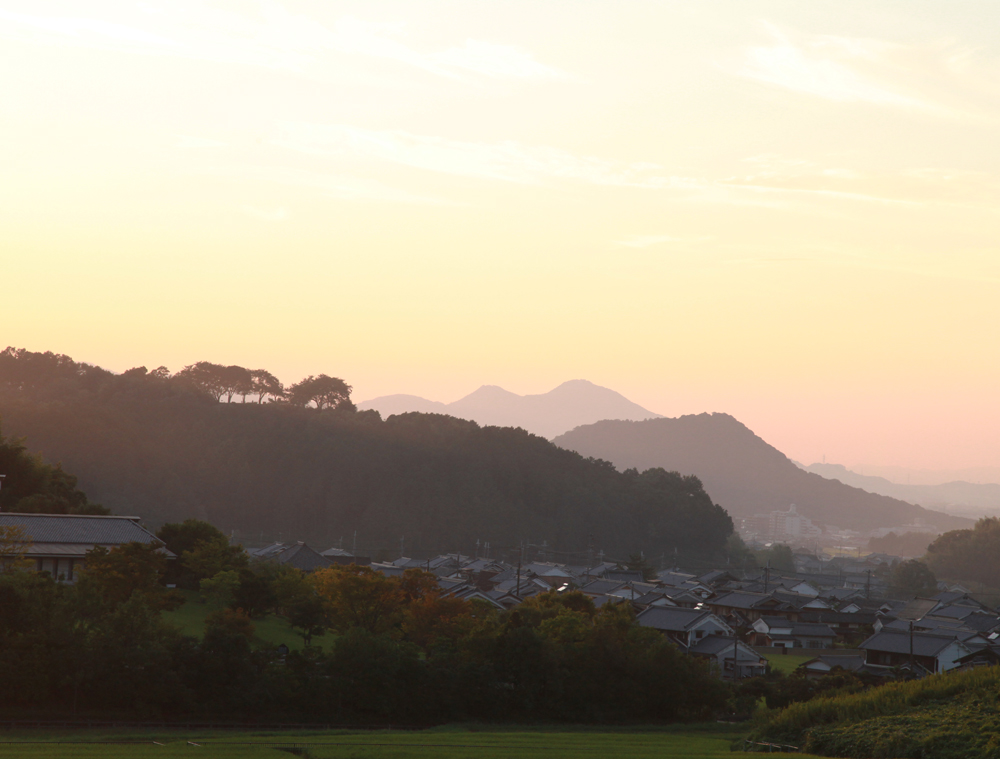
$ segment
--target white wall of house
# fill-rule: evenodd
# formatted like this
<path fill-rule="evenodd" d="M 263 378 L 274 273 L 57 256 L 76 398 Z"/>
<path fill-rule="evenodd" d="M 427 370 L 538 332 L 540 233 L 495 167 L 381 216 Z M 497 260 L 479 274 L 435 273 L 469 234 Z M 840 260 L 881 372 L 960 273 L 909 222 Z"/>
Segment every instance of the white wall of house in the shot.
<path fill-rule="evenodd" d="M 699 640 L 710 635 L 719 635 L 730 636 L 733 634 L 733 630 L 719 618 L 713 614 L 711 614 L 688 630 L 687 643 L 690 647 Z"/>

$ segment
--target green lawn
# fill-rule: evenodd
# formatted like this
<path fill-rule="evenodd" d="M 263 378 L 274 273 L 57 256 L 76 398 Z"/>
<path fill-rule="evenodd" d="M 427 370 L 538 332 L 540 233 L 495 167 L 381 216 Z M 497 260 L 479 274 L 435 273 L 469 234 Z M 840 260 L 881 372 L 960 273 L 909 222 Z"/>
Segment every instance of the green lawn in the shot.
<path fill-rule="evenodd" d="M 184 634 L 200 638 L 204 632 L 205 619 L 215 609 L 201 601 L 198 591 L 180 590 L 186 600 L 185 604 L 175 611 L 164 612 L 163 619 L 180 628 Z M 269 616 L 253 620 L 255 627 L 255 643 L 261 645 L 278 645 L 284 643 L 291 650 L 301 650 L 305 647 L 302 638 L 293 631 L 285 619 L 277 616 Z M 325 641 L 330 640 L 329 636 L 313 637 L 312 646 L 322 648 Z"/>
<path fill-rule="evenodd" d="M 582 728 L 552 729 L 477 729 L 447 727 L 421 731 L 317 732 L 203 732 L 125 731 L 107 732 L 64 731 L 47 733 L 16 731 L 0 732 L 0 756 L 30 759 L 98 759 L 122 757 L 210 757 L 219 759 L 297 755 L 320 759 L 500 759 L 574 759 L 591 756 L 602 759 L 669 759 L 673 758 L 732 759 L 730 744 L 742 735 L 742 729 L 712 724 L 661 729 L 601 730 Z M 16 743 L 12 741 L 41 741 L 45 743 Z M 113 745 L 125 741 L 136 741 L 128 745 Z M 85 745 L 69 741 L 88 741 Z"/>
<path fill-rule="evenodd" d="M 819 655 L 818 649 L 816 654 L 806 655 L 797 655 L 789 654 L 785 655 L 779 654 L 767 654 L 766 656 L 773 670 L 781 672 L 785 674 L 791 674 L 797 667 Z"/>

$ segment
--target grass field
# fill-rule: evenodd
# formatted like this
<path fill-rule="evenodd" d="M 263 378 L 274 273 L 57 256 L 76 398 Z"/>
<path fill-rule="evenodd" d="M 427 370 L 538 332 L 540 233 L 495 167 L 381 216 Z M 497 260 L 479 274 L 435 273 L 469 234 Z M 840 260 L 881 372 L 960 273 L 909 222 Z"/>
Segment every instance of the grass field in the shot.
<path fill-rule="evenodd" d="M 164 620 L 180 628 L 184 634 L 199 638 L 203 637 L 206 617 L 215 609 L 201 601 L 198 591 L 180 590 L 186 600 L 185 605 L 174 611 L 163 613 Z M 304 646 L 302 638 L 293 631 L 285 619 L 274 616 L 269 616 L 253 620 L 255 627 L 255 645 L 277 645 L 284 643 L 291 650 L 301 650 Z M 322 648 L 326 637 L 313 637 L 312 646 Z"/>
<path fill-rule="evenodd" d="M 708 724 L 659 729 L 602 730 L 582 728 L 550 729 L 478 729 L 447 727 L 419 731 L 319 732 L 269 732 L 63 731 L 0 731 L 0 758 L 49 759 L 87 759 L 201 757 L 220 759 L 297 755 L 317 759 L 573 759 L 592 757 L 603 759 L 731 759 L 730 743 L 743 735 L 744 729 L 724 725 Z"/>
<path fill-rule="evenodd" d="M 790 674 L 801 664 L 814 658 L 819 652 L 813 655 L 797 655 L 767 654 L 766 657 L 771 666 L 772 670 L 778 671 L 786 674 Z"/>

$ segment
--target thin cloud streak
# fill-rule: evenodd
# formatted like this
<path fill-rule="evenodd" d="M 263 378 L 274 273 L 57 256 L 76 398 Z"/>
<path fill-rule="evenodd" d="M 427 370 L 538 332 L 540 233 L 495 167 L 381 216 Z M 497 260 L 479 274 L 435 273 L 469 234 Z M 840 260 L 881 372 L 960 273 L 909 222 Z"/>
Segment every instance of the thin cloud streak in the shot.
<path fill-rule="evenodd" d="M 157 7 L 147 3 L 139 6 L 147 17 L 153 17 L 158 30 L 170 30 L 172 37 L 151 33 L 136 26 L 95 18 L 43 16 L 0 10 L 0 20 L 10 22 L 0 30 L 17 37 L 19 26 L 59 36 L 73 44 L 104 47 L 116 42 L 121 51 L 163 54 L 222 63 L 231 63 L 303 73 L 335 64 L 334 55 L 353 55 L 388 60 L 441 77 L 461 79 L 471 75 L 493 79 L 556 80 L 571 78 L 568 74 L 541 63 L 522 48 L 466 38 L 463 43 L 435 52 L 423 52 L 398 40 L 406 29 L 400 24 L 372 23 L 349 16 L 340 17 L 330 28 L 306 16 L 291 13 L 279 3 L 265 0 L 259 6 L 262 23 L 242 14 L 177 1 Z"/>
<path fill-rule="evenodd" d="M 283 123 L 280 136 L 272 144 L 291 150 L 337 158 L 383 161 L 446 174 L 536 186 L 552 179 L 573 180 L 598 185 L 652 189 L 696 189 L 691 180 L 681 177 L 660 176 L 655 172 L 663 167 L 649 163 L 623 163 L 588 157 L 582 157 L 551 147 L 527 146 L 515 141 L 496 143 L 480 143 L 451 140 L 439 137 L 418 135 L 399 130 L 373 130 L 344 125 L 324 125 L 301 123 Z"/>
<path fill-rule="evenodd" d="M 722 67 L 741 77 L 795 92 L 839 103 L 865 103 L 884 107 L 908 109 L 942 117 L 992 123 L 998 120 L 996 105 L 988 113 L 978 104 L 955 105 L 958 97 L 973 101 L 996 99 L 995 74 L 985 77 L 973 64 L 974 52 L 949 42 L 916 45 L 869 38 L 803 34 L 790 31 L 767 22 L 761 22 L 773 43 L 745 48 L 741 61 Z"/>
<path fill-rule="evenodd" d="M 642 249 L 667 243 L 681 244 L 698 243 L 712 240 L 713 238 L 709 236 L 685 237 L 680 237 L 669 235 L 639 235 L 628 239 L 615 241 L 614 245 L 638 249 Z"/>

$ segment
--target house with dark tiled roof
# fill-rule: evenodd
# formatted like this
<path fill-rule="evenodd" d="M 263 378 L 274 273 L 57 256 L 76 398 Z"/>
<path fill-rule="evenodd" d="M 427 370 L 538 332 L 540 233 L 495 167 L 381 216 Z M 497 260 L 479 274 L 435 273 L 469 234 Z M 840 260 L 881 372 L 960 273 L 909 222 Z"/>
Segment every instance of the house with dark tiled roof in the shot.
<path fill-rule="evenodd" d="M 859 649 L 866 651 L 866 662 L 870 665 L 877 665 L 887 667 L 895 667 L 908 664 L 912 656 L 914 663 L 933 673 L 945 672 L 958 666 L 960 659 L 972 653 L 972 649 L 952 635 L 927 632 L 912 632 L 884 628 L 859 645 Z"/>
<path fill-rule="evenodd" d="M 789 648 L 805 648 L 824 649 L 831 648 L 836 638 L 836 634 L 827 624 L 802 622 L 795 622 L 779 617 L 761 617 L 753 622 L 753 645 Z"/>
<path fill-rule="evenodd" d="M 756 593 L 741 591 L 734 591 L 706 601 L 706 605 L 716 614 L 723 617 L 733 614 L 737 614 L 741 617 L 752 622 L 762 616 L 783 616 L 796 620 L 798 616 L 798 609 L 789 603 L 776 597 L 772 594 Z"/>
<path fill-rule="evenodd" d="M 79 572 L 85 567 L 87 552 L 97 547 L 110 549 L 132 542 L 158 545 L 169 559 L 176 558 L 164 546 L 162 541 L 142 526 L 140 517 L 120 516 L 24 514 L 18 513 L 0 513 L 0 527 L 20 528 L 27 539 L 23 555 L 37 571 L 50 573 L 54 578 L 69 582 L 76 581 Z"/>
<path fill-rule="evenodd" d="M 688 648 L 704 637 L 711 635 L 732 635 L 733 631 L 721 618 L 706 610 L 699 610 L 675 607 L 671 608 L 650 606 L 636 616 L 636 621 L 642 626 L 658 630 L 679 645 Z"/>
<path fill-rule="evenodd" d="M 737 642 L 731 637 L 712 635 L 701 639 L 688 649 L 689 654 L 698 658 L 708 659 L 713 669 L 726 679 L 744 679 L 764 674 L 767 670 L 767 660 L 741 641 Z"/>
<path fill-rule="evenodd" d="M 868 667 L 865 656 L 863 652 L 851 651 L 853 652 L 823 654 L 800 665 L 799 668 L 805 672 L 807 678 L 817 678 L 828 674 L 838 668 L 846 671 L 858 673 L 866 672 L 876 674 L 886 674 L 886 669 Z"/>
<path fill-rule="evenodd" d="M 264 561 L 272 561 L 298 569 L 304 572 L 308 572 L 327 567 L 339 562 L 335 561 L 333 557 L 317 552 L 302 541 L 291 544 L 276 543 L 260 548 L 247 550 L 247 554 L 253 559 Z"/>

